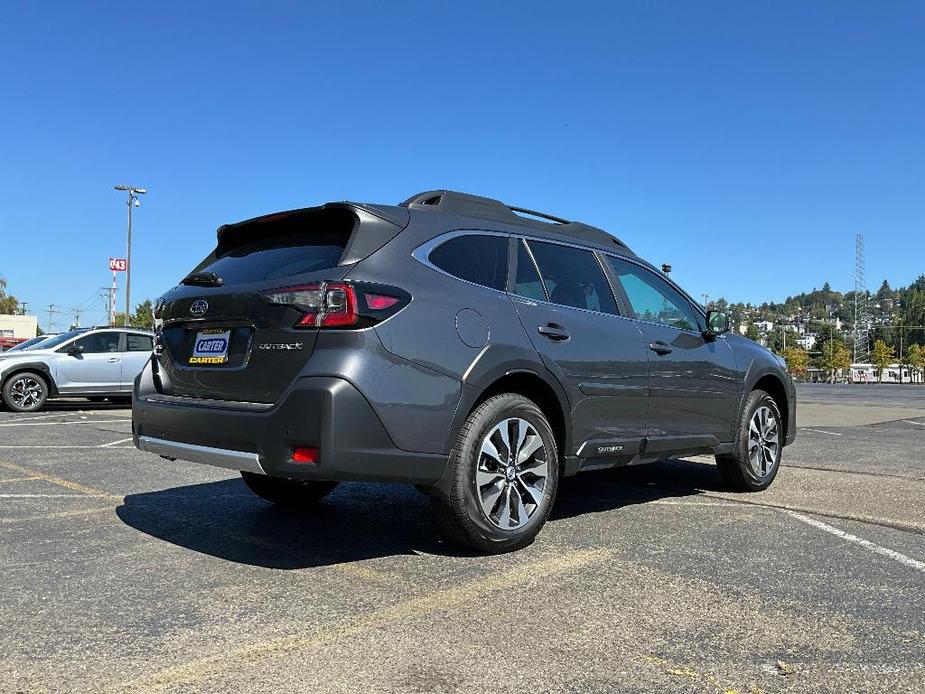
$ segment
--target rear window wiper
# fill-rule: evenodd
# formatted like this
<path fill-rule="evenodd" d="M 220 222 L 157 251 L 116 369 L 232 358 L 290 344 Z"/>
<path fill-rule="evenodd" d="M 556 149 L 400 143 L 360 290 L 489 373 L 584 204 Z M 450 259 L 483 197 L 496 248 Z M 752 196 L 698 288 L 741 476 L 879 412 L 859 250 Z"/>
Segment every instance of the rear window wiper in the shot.
<path fill-rule="evenodd" d="M 190 274 L 181 281 L 181 284 L 186 285 L 209 286 L 213 286 L 217 287 L 223 285 L 223 279 L 214 272 L 200 272 Z"/>

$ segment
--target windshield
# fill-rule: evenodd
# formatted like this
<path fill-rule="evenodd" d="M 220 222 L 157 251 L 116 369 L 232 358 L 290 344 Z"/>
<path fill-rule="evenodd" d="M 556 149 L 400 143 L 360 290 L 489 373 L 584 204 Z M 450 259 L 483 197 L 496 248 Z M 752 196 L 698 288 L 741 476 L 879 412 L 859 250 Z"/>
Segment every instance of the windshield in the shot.
<path fill-rule="evenodd" d="M 7 353 L 16 351 L 20 351 L 28 349 L 42 342 L 49 337 L 44 335 L 32 338 L 25 341 L 16 345 L 7 351 Z"/>
<path fill-rule="evenodd" d="M 56 347 L 64 342 L 85 332 L 86 332 L 86 329 L 78 329 L 49 338 L 41 344 L 40 349 L 50 349 Z"/>

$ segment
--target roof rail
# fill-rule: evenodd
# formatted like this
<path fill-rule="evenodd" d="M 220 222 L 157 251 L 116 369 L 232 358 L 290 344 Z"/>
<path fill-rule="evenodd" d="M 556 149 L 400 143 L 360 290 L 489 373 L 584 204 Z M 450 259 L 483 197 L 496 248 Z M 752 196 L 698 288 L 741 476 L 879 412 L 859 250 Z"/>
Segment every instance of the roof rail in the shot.
<path fill-rule="evenodd" d="M 416 194 L 399 204 L 409 208 L 428 208 L 452 214 L 485 218 L 506 223 L 531 226 L 544 225 L 553 225 L 556 232 L 584 238 L 601 244 L 614 243 L 627 251 L 631 251 L 623 241 L 603 230 L 580 222 L 570 221 L 550 214 L 508 205 L 498 200 L 466 193 L 444 190 L 433 190 Z"/>

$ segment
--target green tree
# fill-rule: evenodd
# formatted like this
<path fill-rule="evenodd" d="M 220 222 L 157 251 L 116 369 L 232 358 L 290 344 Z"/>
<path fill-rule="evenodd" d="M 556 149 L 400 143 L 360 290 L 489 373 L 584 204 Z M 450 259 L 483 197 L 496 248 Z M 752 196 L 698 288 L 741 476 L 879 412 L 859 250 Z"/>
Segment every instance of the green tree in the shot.
<path fill-rule="evenodd" d="M 875 341 L 873 349 L 871 351 L 871 360 L 876 370 L 879 382 L 882 383 L 883 370 L 889 366 L 893 362 L 895 355 L 894 348 L 888 345 L 882 340 L 879 339 Z"/>
<path fill-rule="evenodd" d="M 6 293 L 7 281 L 0 276 L 0 314 L 9 315 L 18 313 L 20 304 L 16 297 Z"/>
<path fill-rule="evenodd" d="M 925 381 L 925 350 L 917 344 L 912 344 L 907 351 L 905 357 L 913 373 L 913 383 L 915 380 L 915 374 L 919 371 L 923 371 L 923 381 Z"/>
<path fill-rule="evenodd" d="M 851 367 L 851 357 L 850 353 L 842 342 L 834 339 L 830 339 L 822 346 L 820 361 L 820 367 L 830 372 L 830 382 L 834 384 L 837 372 Z"/>
<path fill-rule="evenodd" d="M 809 362 L 809 356 L 805 349 L 798 346 L 788 347 L 782 350 L 781 355 L 785 359 L 789 371 L 793 376 L 802 377 L 806 375 Z"/>
<path fill-rule="evenodd" d="M 749 339 L 756 342 L 759 340 L 759 332 L 757 326 L 753 322 L 749 321 L 747 327 L 745 336 Z"/>
<path fill-rule="evenodd" d="M 129 323 L 130 327 L 140 328 L 153 330 L 153 305 L 151 301 L 147 299 L 136 305 L 134 312 L 129 316 Z M 124 318 L 125 316 L 124 312 L 115 312 L 114 326 L 120 327 L 125 324 Z"/>
<path fill-rule="evenodd" d="M 146 299 L 138 304 L 129 319 L 130 327 L 143 328 L 153 330 L 154 324 L 153 312 L 154 308 L 150 299 Z"/>

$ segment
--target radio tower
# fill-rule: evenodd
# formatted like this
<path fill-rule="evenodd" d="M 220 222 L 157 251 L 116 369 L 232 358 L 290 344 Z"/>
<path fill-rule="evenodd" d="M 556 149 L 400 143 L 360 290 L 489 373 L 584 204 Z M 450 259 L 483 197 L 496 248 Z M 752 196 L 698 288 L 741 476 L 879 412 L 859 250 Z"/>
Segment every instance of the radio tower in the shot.
<path fill-rule="evenodd" d="M 856 257 L 855 278 L 853 363 L 867 363 L 869 359 L 869 341 L 868 333 L 870 325 L 870 320 L 865 273 L 864 234 L 859 232 L 856 236 Z"/>

